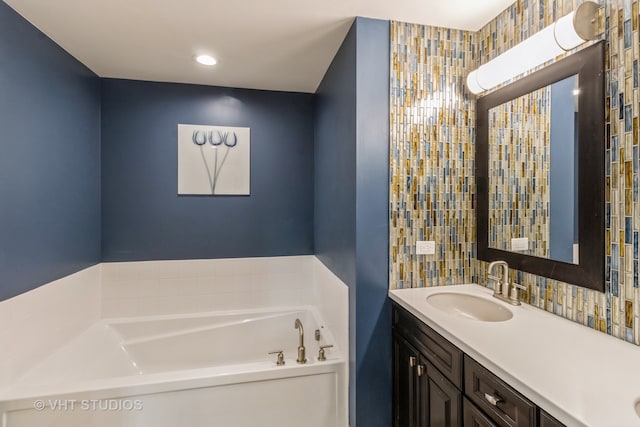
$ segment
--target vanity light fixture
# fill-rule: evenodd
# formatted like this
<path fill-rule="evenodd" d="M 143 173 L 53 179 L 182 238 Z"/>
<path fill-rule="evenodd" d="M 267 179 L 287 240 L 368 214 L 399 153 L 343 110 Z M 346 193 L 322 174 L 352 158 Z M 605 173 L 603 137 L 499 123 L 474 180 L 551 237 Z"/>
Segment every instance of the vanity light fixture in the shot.
<path fill-rule="evenodd" d="M 203 54 L 204 55 L 199 55 L 195 57 L 195 60 L 199 63 L 203 65 L 210 66 L 216 65 L 217 63 L 216 59 L 209 55 Z"/>
<path fill-rule="evenodd" d="M 467 87 L 472 93 L 476 94 L 495 87 L 572 49 L 587 41 L 596 39 L 602 31 L 599 5 L 591 1 L 585 1 L 576 10 L 564 16 L 552 24 L 473 71 L 467 77 Z"/>

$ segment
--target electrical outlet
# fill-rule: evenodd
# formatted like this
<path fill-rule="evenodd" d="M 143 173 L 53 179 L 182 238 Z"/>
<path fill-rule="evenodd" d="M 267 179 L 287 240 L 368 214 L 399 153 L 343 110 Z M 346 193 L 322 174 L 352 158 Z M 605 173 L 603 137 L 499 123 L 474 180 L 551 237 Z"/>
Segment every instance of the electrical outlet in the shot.
<path fill-rule="evenodd" d="M 514 251 L 525 251 L 529 250 L 529 239 L 525 237 L 523 238 L 512 238 L 511 241 L 511 250 Z"/>
<path fill-rule="evenodd" d="M 416 254 L 419 255 L 434 255 L 435 253 L 435 241 L 417 241 L 416 244 Z"/>

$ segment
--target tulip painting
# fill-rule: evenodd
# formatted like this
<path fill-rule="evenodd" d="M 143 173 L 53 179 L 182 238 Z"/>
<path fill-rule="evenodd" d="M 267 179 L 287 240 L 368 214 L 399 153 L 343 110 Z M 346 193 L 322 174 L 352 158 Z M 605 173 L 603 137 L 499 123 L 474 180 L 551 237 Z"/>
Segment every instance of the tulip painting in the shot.
<path fill-rule="evenodd" d="M 250 195 L 250 128 L 236 128 L 217 126 L 194 125 L 178 124 L 178 194 L 187 195 Z"/>

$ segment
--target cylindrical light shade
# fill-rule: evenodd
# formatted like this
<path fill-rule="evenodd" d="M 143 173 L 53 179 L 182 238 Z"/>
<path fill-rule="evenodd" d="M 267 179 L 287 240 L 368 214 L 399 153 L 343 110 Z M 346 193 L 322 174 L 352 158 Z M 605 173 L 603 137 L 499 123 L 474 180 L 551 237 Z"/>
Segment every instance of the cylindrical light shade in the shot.
<path fill-rule="evenodd" d="M 469 74 L 467 78 L 467 86 L 470 91 L 475 94 L 488 90 L 546 62 L 587 41 L 577 34 L 574 24 L 575 11 L 561 18 L 555 23 L 545 28 L 519 44 L 513 47 Z M 586 10 L 585 3 L 593 3 L 586 2 L 579 6 Z M 589 13 L 593 10 L 598 10 L 590 6 Z"/>
<path fill-rule="evenodd" d="M 554 32 L 556 41 L 559 46 L 566 51 L 570 50 L 582 44 L 585 40 L 580 37 L 577 33 L 574 26 L 574 20 L 575 12 L 573 12 L 559 19 L 554 25 Z"/>
<path fill-rule="evenodd" d="M 480 86 L 477 80 L 478 71 L 476 70 L 468 74 L 466 82 L 467 86 L 467 87 L 472 93 L 476 94 L 481 92 L 485 90 L 484 88 Z"/>
<path fill-rule="evenodd" d="M 553 26 L 549 26 L 521 43 L 508 50 L 491 61 L 479 67 L 477 71 L 477 80 L 479 85 L 486 90 L 494 87 L 519 75 L 528 70 L 540 65 L 564 52 L 555 42 Z"/>

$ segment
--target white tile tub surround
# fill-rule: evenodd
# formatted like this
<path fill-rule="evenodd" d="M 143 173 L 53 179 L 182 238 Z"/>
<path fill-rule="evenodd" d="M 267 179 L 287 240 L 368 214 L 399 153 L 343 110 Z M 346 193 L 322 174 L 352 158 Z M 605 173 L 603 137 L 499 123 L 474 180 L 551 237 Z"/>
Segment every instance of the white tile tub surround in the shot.
<path fill-rule="evenodd" d="M 342 353 L 348 348 L 348 287 L 314 256 L 293 256 L 285 257 L 129 262 L 102 264 L 102 318 L 147 316 L 154 315 L 239 310 L 274 307 L 316 306 L 329 329 L 333 334 Z"/>
<path fill-rule="evenodd" d="M 325 325 L 332 333 L 338 347 L 345 360 L 349 360 L 348 311 L 348 287 L 321 262 L 317 258 L 313 257 L 314 297 L 314 305 L 318 310 L 323 320 Z M 321 344 L 334 344 L 321 340 Z"/>
<path fill-rule="evenodd" d="M 315 284 L 313 276 L 316 260 L 315 256 L 294 256 L 288 257 L 245 258 L 229 259 L 130 262 L 102 264 L 102 314 L 104 318 L 186 313 L 305 305 L 314 304 Z"/>
<path fill-rule="evenodd" d="M 3 349 L 0 353 L 0 391 L 10 386 L 15 380 L 40 361 L 47 357 L 58 348 L 70 341 L 87 329 L 100 318 L 100 266 L 96 265 L 7 300 L 0 302 L 0 341 Z"/>
<path fill-rule="evenodd" d="M 315 306 L 328 329 L 332 332 L 336 343 L 320 342 L 324 344 L 336 344 L 348 361 L 348 287 L 314 256 L 252 258 L 102 263 L 102 317 L 107 318 L 238 310 L 281 307 Z M 307 348 L 316 350 L 312 334 L 307 333 Z"/>

